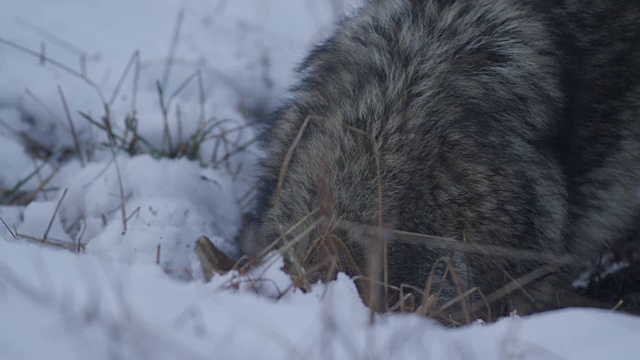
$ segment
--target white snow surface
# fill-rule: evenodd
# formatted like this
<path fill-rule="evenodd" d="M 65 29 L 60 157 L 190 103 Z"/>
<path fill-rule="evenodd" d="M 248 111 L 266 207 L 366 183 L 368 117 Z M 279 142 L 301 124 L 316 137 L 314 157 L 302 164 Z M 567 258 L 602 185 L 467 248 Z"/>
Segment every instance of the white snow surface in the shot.
<path fill-rule="evenodd" d="M 135 114 L 139 132 L 155 150 L 165 148 L 164 125 L 156 82 L 160 82 L 168 108 L 167 124 L 174 140 L 191 135 L 206 118 L 222 122 L 214 132 L 230 131 L 249 122 L 247 109 L 263 114 L 276 106 L 294 80 L 292 70 L 310 48 L 328 33 L 337 17 L 358 5 L 359 0 L 23 0 L 5 3 L 0 14 L 0 154 L 0 188 L 36 194 L 28 205 L 0 205 L 0 216 L 10 229 L 0 223 L 0 359 L 459 359 L 637 359 L 640 319 L 607 311 L 570 309 L 521 318 L 515 316 L 492 324 L 450 329 L 415 315 L 388 314 L 376 316 L 373 325 L 351 279 L 341 274 L 335 282 L 315 285 L 310 293 L 291 290 L 280 296 L 291 284 L 279 260 L 244 277 L 232 272 L 205 284 L 193 248 L 196 239 L 204 234 L 231 257 L 239 255 L 233 240 L 241 225 L 241 217 L 252 187 L 253 164 L 259 153 L 251 142 L 255 135 L 250 127 L 241 127 L 223 147 L 216 136 L 204 141 L 195 160 L 159 158 L 146 154 L 132 156 L 121 150 L 115 155 L 105 146 L 106 134 L 80 116 L 80 111 L 100 123 L 107 102 L 114 132 L 125 134 L 124 117 Z M 64 94 L 84 158 L 60 158 L 59 150 L 75 146 L 58 86 Z M 17 133 L 24 134 L 54 151 L 51 162 L 35 158 Z M 24 237 L 46 238 L 48 243 L 82 244 L 81 254 L 16 238 L 16 232 Z M 140 61 L 139 74 L 125 68 L 135 52 Z M 220 155 L 244 144 L 247 149 L 222 161 Z M 52 174 L 44 193 L 39 185 Z"/>

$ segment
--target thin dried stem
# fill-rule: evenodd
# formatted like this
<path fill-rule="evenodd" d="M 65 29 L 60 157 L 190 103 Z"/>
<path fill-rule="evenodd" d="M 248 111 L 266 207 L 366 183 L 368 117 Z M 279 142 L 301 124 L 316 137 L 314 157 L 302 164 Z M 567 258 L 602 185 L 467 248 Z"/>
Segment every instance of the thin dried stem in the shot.
<path fill-rule="evenodd" d="M 274 194 L 273 207 L 274 211 L 278 211 L 280 204 L 280 198 L 285 177 L 288 170 L 288 167 L 297 146 L 307 126 L 313 117 L 307 116 L 299 129 L 297 134 L 289 148 L 286 153 L 281 166 L 276 187 Z"/>
<path fill-rule="evenodd" d="M 8 231 L 12 236 L 15 239 L 17 239 L 16 235 L 14 233 L 7 224 L 1 216 L 0 219 L 0 220 Z"/>
<path fill-rule="evenodd" d="M 77 154 L 83 168 L 85 165 L 85 161 L 82 153 L 78 136 L 71 116 L 66 98 L 62 89 L 59 83 L 57 87 L 64 109 L 65 113 L 69 126 L 71 134 L 73 139 Z"/>
<path fill-rule="evenodd" d="M 43 236 L 42 241 L 43 243 L 47 241 L 47 238 L 50 231 L 54 222 L 54 220 L 67 193 L 68 189 L 65 189 L 61 197 L 56 206 L 53 214 L 50 220 L 47 228 Z"/>
<path fill-rule="evenodd" d="M 379 151 L 379 146 L 373 135 L 362 130 L 349 125 L 345 125 L 346 128 L 367 137 L 371 143 L 371 146 L 373 150 L 376 168 L 377 191 L 378 199 L 378 227 L 381 231 L 378 231 L 382 249 L 383 275 L 384 284 L 388 284 L 388 245 L 386 237 L 382 234 L 383 214 L 383 194 L 381 168 L 381 157 Z M 389 298 L 388 289 L 385 285 L 384 292 L 385 306 L 388 306 L 388 300 Z"/>
<path fill-rule="evenodd" d="M 110 107 L 114 105 L 115 100 L 121 89 L 122 84 L 123 84 L 126 77 L 131 69 L 136 63 L 139 64 L 140 58 L 140 54 L 137 49 L 131 56 L 117 83 L 111 96 L 109 99 L 108 104 Z"/>
<path fill-rule="evenodd" d="M 170 43 L 167 60 L 166 66 L 164 70 L 162 84 L 163 88 L 167 87 L 170 75 L 173 64 L 178 43 L 179 42 L 182 25 L 185 12 L 185 8 L 181 7 L 177 15 Z"/>
<path fill-rule="evenodd" d="M 485 255 L 490 254 L 490 256 L 497 257 L 523 260 L 550 263 L 554 263 L 560 265 L 567 265 L 574 264 L 581 260 L 577 258 L 569 255 L 560 256 L 556 254 L 546 253 L 530 250 L 525 250 L 503 246 L 468 243 L 452 238 L 442 237 L 390 229 L 382 229 L 393 235 L 391 238 L 393 241 L 422 246 L 429 248 L 453 250 L 457 252 Z M 340 228 L 347 229 L 355 228 L 367 231 L 371 234 L 374 234 L 378 227 L 341 220 L 337 226 Z"/>
<path fill-rule="evenodd" d="M 101 89 L 96 83 L 89 79 L 81 72 L 79 72 L 60 62 L 49 57 L 45 57 L 46 63 L 50 64 L 67 73 L 78 78 L 95 90 L 100 99 L 103 104 L 107 105 L 107 101 L 106 101 Z M 43 58 L 43 53 L 34 51 L 13 42 L 0 37 L 0 44 L 4 44 L 26 54 L 30 55 L 42 60 Z"/>

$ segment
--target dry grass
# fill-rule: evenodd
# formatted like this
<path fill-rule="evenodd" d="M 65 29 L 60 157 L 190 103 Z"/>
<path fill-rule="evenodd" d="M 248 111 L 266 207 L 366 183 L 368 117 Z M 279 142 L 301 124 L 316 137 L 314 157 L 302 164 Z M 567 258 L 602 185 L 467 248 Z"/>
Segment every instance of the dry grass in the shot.
<path fill-rule="evenodd" d="M 115 211 L 119 211 L 123 234 L 127 232 L 128 223 L 141 209 L 128 210 L 126 185 L 118 159 L 119 154 L 135 155 L 148 154 L 155 158 L 186 158 L 200 162 L 202 166 L 218 168 L 222 165 L 237 181 L 245 181 L 239 177 L 243 164 L 232 165 L 231 159 L 255 144 L 256 138 L 240 143 L 251 122 L 247 121 L 237 126 L 227 126 L 232 120 L 207 118 L 205 111 L 206 96 L 201 69 L 195 69 L 193 73 L 179 82 L 169 95 L 165 94 L 165 90 L 169 85 L 175 58 L 175 50 L 180 40 L 180 33 L 184 9 L 180 9 L 177 16 L 162 81 L 157 83 L 161 116 L 164 132 L 162 146 L 156 146 L 139 132 L 137 114 L 137 96 L 140 80 L 141 60 L 140 51 L 134 51 L 124 67 L 112 92 L 107 96 L 98 83 L 87 76 L 86 65 L 86 54 L 82 51 L 73 51 L 79 55 L 80 70 L 48 56 L 45 44 L 37 51 L 0 37 L 0 46 L 8 46 L 16 51 L 38 59 L 41 65 L 55 68 L 82 81 L 101 101 L 103 112 L 98 116 L 73 110 L 61 86 L 57 85 L 63 116 L 49 107 L 28 89 L 25 90 L 28 97 L 54 120 L 59 127 L 71 135 L 73 148 L 52 149 L 40 143 L 25 132 L 19 131 L 0 118 L 0 126 L 22 140 L 34 159 L 34 170 L 10 188 L 0 188 L 0 204 L 15 205 L 25 205 L 39 198 L 46 200 L 61 189 L 48 186 L 66 161 L 72 158 L 78 159 L 82 166 L 92 161 L 96 149 L 101 148 L 111 153 L 111 159 L 89 185 L 100 177 L 113 165 L 117 173 L 120 202 L 118 208 L 103 214 L 103 223 L 107 223 Z M 84 251 L 85 245 L 82 240 L 87 225 L 83 215 L 72 223 L 79 229 L 80 236 L 72 243 L 52 238 L 48 235 L 66 194 L 66 188 L 51 217 L 49 224 L 42 237 L 19 233 L 4 224 L 14 239 L 44 244 L 77 252 Z M 199 112 L 198 126 L 192 133 L 184 135 L 182 127 L 182 112 L 176 98 L 189 87 L 196 87 L 198 92 Z M 103 142 L 83 139 L 77 130 L 73 117 L 74 112 L 105 136 Z M 112 109 L 116 100 L 128 83 L 130 86 L 130 107 L 123 119 L 117 119 Z M 64 41 L 31 24 L 23 25 L 61 46 L 66 46 Z M 244 208 L 249 208 L 256 194 L 253 187 L 237 201 Z M 216 142 L 210 163 L 206 161 L 201 146 L 206 142 Z M 33 190 L 23 190 L 26 184 L 36 178 L 39 185 Z M 44 175 L 42 169 L 51 164 L 54 170 Z M 170 272 L 190 272 L 190 269 L 166 269 Z M 178 125 L 172 129 L 174 123 Z"/>

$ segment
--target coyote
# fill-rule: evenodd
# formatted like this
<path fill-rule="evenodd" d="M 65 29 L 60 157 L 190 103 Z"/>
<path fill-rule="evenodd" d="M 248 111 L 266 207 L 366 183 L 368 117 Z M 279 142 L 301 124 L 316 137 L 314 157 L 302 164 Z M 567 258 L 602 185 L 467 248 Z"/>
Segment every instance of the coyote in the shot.
<path fill-rule="evenodd" d="M 366 2 L 352 17 L 343 20 L 329 39 L 314 48 L 299 68 L 299 80 L 287 101 L 264 128 L 256 230 L 240 242 L 243 252 L 253 257 L 275 241 L 287 249 L 292 275 L 305 275 L 308 282 L 333 276 L 326 271 L 342 270 L 369 278 L 370 304 L 388 308 L 404 294 L 415 294 L 416 306 L 427 302 L 424 295 L 436 294 L 434 310 L 452 301 L 469 311 L 484 296 L 494 313 L 538 311 L 572 303 L 562 296 L 579 266 L 596 258 L 609 244 L 636 239 L 640 225 L 640 3 L 636 0 L 375 0 Z"/>

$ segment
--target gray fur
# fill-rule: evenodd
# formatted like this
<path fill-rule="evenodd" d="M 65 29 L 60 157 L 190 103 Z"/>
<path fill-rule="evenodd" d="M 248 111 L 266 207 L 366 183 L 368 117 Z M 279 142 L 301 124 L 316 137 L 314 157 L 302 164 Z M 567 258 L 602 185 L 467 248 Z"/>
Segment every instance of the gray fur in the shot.
<path fill-rule="evenodd" d="M 605 245 L 632 237 L 638 231 L 640 205 L 640 2 L 633 0 L 381 0 L 368 2 L 357 14 L 341 23 L 333 36 L 314 50 L 299 69 L 301 78 L 289 101 L 267 127 L 257 215 L 261 226 L 255 237 L 242 243 L 245 253 L 253 256 L 316 208 L 333 219 L 371 225 L 378 224 L 378 185 L 376 153 L 380 160 L 383 224 L 394 229 L 487 245 L 496 245 L 557 255 L 572 254 L 586 261 L 595 258 Z M 390 240 L 388 259 L 390 284 L 424 287 L 431 269 L 441 256 L 451 256 L 464 288 L 478 286 L 485 295 L 540 266 L 540 262 L 501 261 L 491 256 L 462 254 L 436 248 Z M 366 252 L 373 239 L 360 231 L 335 229 L 362 269 L 366 269 Z M 552 307 L 558 286 L 551 276 L 529 285 L 528 297 L 538 309 Z M 276 191 L 285 157 L 306 119 L 310 118 L 286 168 L 280 193 Z M 295 256 L 301 259 L 307 254 L 317 234 L 313 232 L 296 246 Z M 459 291 L 450 281 L 439 301 L 444 302 L 455 297 Z M 290 234 L 291 240 L 318 217 L 312 217 Z M 356 129 L 374 135 L 375 143 Z"/>

